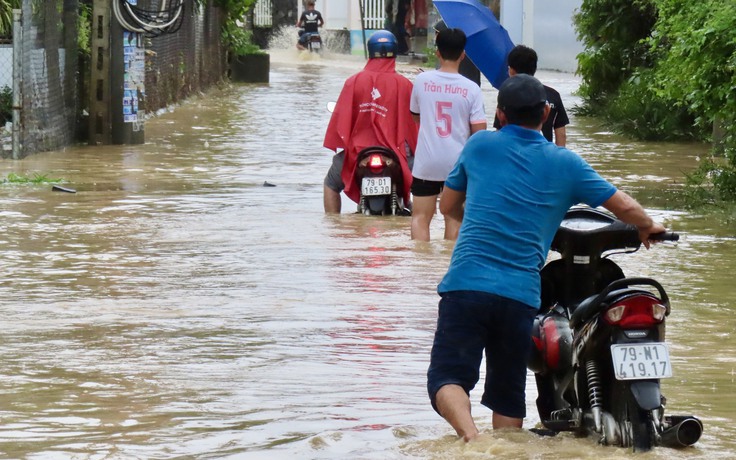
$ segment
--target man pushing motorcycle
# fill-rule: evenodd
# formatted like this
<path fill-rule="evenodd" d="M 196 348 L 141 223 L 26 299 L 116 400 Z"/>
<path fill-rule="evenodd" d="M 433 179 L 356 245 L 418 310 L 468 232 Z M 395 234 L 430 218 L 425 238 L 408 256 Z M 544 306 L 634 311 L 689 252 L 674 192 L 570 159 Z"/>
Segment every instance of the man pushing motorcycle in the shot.
<path fill-rule="evenodd" d="M 409 79 L 397 73 L 395 68 L 398 45 L 395 36 L 390 32 L 383 30 L 374 33 L 367 42 L 369 59 L 363 70 L 347 79 L 339 96 L 325 134 L 324 147 L 337 152 L 333 158 L 332 164 L 325 178 L 323 192 L 324 209 L 326 213 L 341 213 L 341 191 L 357 203 L 360 198 L 360 188 L 352 179 L 356 169 L 358 153 L 369 147 L 379 146 L 387 148 L 396 153 L 400 161 L 403 178 L 403 188 L 400 192 L 404 203 L 410 203 L 410 189 L 412 177 L 409 163 L 417 142 L 418 126 L 412 117 L 409 107 L 413 85 Z"/>
<path fill-rule="evenodd" d="M 650 235 L 666 231 L 662 225 L 653 221 L 640 204 L 605 180 L 577 154 L 547 141 L 539 131 L 550 111 L 544 86 L 532 76 L 520 74 L 505 81 L 498 92 L 497 114 L 503 127 L 497 132 L 482 131 L 470 138 L 448 178 L 440 202 L 440 212 L 462 221 L 448 271 L 437 288 L 440 295 L 439 312 L 428 372 L 428 391 L 433 408 L 468 442 L 480 434 L 471 415 L 469 394 L 479 380 L 479 369 L 484 351 L 486 356 L 486 379 L 481 403 L 492 410 L 492 428 L 521 428 L 526 413 L 525 390 L 527 357 L 533 320 L 540 306 L 540 274 L 553 238 L 567 210 L 575 204 L 585 203 L 592 207 L 604 206 L 622 221 L 637 226 L 642 243 L 649 249 Z"/>

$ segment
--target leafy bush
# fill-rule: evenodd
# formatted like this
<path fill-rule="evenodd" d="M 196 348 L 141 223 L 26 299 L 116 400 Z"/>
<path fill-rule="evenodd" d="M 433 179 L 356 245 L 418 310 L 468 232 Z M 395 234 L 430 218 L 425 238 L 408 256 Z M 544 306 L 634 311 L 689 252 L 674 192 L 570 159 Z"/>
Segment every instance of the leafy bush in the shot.
<path fill-rule="evenodd" d="M 216 0 L 216 4 L 222 8 L 226 14 L 226 19 L 222 31 L 222 40 L 230 52 L 236 55 L 261 54 L 266 54 L 258 45 L 253 42 L 252 32 L 237 24 L 244 19 L 247 12 L 255 4 L 256 0 Z"/>
<path fill-rule="evenodd" d="M 694 201 L 736 201 L 736 99 L 733 94 L 736 83 L 736 2 L 717 0 L 584 0 L 574 19 L 584 50 L 579 56 L 578 72 L 582 77 L 580 92 L 584 102 L 582 113 L 605 116 L 614 127 L 632 136 L 648 140 L 685 139 L 716 142 L 712 157 L 701 161 L 696 171 L 686 177 L 687 192 Z M 715 128 L 721 131 L 714 140 Z"/>
<path fill-rule="evenodd" d="M 0 0 L 0 38 L 11 38 L 12 34 L 13 15 L 12 10 L 20 8 L 20 0 Z"/>
<path fill-rule="evenodd" d="M 688 111 L 682 110 L 680 102 L 657 96 L 656 90 L 651 84 L 651 69 L 644 69 L 631 77 L 621 85 L 617 94 L 610 99 L 605 117 L 608 121 L 617 131 L 625 133 L 633 133 L 637 138 L 650 141 L 665 140 L 683 140 L 702 137 L 702 133 L 698 132 L 694 118 Z"/>
<path fill-rule="evenodd" d="M 641 41 L 649 35 L 656 20 L 656 12 L 651 0 L 584 0 L 573 19 L 578 33 L 578 37 L 584 47 L 584 51 L 578 55 L 578 72 L 582 77 L 580 94 L 593 111 L 605 112 L 606 104 L 617 92 L 621 84 L 627 80 L 637 68 L 649 66 L 648 47 Z"/>
<path fill-rule="evenodd" d="M 222 38 L 229 51 L 235 55 L 266 54 L 258 45 L 253 42 L 252 32 L 239 26 L 233 21 L 227 21 L 223 27 Z"/>
<path fill-rule="evenodd" d="M 678 102 L 678 109 L 688 111 L 704 134 L 700 140 L 706 140 L 715 120 L 720 118 L 728 136 L 736 134 L 736 98 L 732 97 L 736 85 L 736 2 L 726 2 L 711 0 L 702 0 L 698 2 L 689 2 L 682 0 L 656 0 L 660 13 L 660 18 L 648 43 L 652 50 L 658 50 L 660 57 L 650 83 L 656 89 L 658 97 Z"/>

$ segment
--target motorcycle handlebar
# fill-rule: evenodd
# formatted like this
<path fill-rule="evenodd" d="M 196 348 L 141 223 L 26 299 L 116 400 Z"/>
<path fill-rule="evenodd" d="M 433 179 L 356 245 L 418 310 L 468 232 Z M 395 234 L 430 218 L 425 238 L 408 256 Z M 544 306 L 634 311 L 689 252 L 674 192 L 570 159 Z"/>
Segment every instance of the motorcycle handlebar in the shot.
<path fill-rule="evenodd" d="M 658 233 L 649 235 L 649 239 L 653 241 L 679 241 L 680 235 L 674 232 L 662 232 Z"/>

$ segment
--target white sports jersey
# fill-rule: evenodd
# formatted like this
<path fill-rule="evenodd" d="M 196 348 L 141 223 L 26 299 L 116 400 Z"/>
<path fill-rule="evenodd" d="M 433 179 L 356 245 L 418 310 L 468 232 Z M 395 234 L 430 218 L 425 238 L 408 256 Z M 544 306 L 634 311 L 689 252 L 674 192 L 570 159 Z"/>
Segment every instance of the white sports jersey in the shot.
<path fill-rule="evenodd" d="M 437 70 L 422 72 L 415 79 L 411 99 L 410 111 L 420 115 L 420 125 L 417 146 L 412 174 L 416 178 L 434 181 L 444 181 L 453 167 L 462 149 L 470 135 L 470 124 L 487 122 L 480 87 L 469 79 L 457 73 L 450 73 Z"/>

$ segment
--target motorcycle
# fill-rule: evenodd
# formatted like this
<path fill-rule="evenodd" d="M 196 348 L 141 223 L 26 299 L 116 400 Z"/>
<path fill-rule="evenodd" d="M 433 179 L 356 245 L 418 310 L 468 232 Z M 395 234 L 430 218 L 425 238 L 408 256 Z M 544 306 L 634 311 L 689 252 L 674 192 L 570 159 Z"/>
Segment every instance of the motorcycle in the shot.
<path fill-rule="evenodd" d="M 552 242 L 551 249 L 561 255 L 559 259 L 548 262 L 541 271 L 542 307 L 534 322 L 528 368 L 534 372 L 539 396 L 536 402 L 542 425 L 553 433 L 569 431 L 581 436 L 596 436 L 600 444 L 631 448 L 635 452 L 648 451 L 655 446 L 684 447 L 694 445 L 702 435 L 702 422 L 692 415 L 664 415 L 666 400 L 660 389 L 660 379 L 672 377 L 672 367 L 665 339 L 665 320 L 671 309 L 668 295 L 660 283 L 650 278 L 625 276 L 621 268 L 607 256 L 637 251 L 641 245 L 637 228 L 619 221 L 609 213 L 587 207 L 573 207 L 566 214 Z M 676 241 L 680 236 L 668 232 L 657 235 L 657 239 Z"/>
<path fill-rule="evenodd" d="M 307 33 L 302 29 L 300 29 L 299 34 L 300 39 L 300 43 L 309 51 L 314 53 L 318 53 L 322 51 L 323 45 L 320 33 L 318 32 Z M 305 36 L 306 34 L 306 38 L 302 38 Z"/>
<path fill-rule="evenodd" d="M 403 199 L 404 181 L 401 163 L 397 154 L 390 149 L 378 146 L 365 148 L 358 153 L 357 163 L 354 178 L 356 185 L 360 190 L 357 212 L 366 215 L 410 215 L 410 211 L 406 207 Z"/>
<path fill-rule="evenodd" d="M 358 201 L 357 213 L 361 213 L 365 215 L 378 215 L 411 216 L 410 203 L 405 203 L 403 197 L 409 186 L 405 184 L 402 166 L 397 154 L 391 149 L 380 146 L 374 146 L 363 149 L 358 153 L 357 162 L 353 178 L 356 188 L 360 190 Z M 335 110 L 336 102 L 330 100 L 327 104 L 327 109 L 331 114 Z"/>

